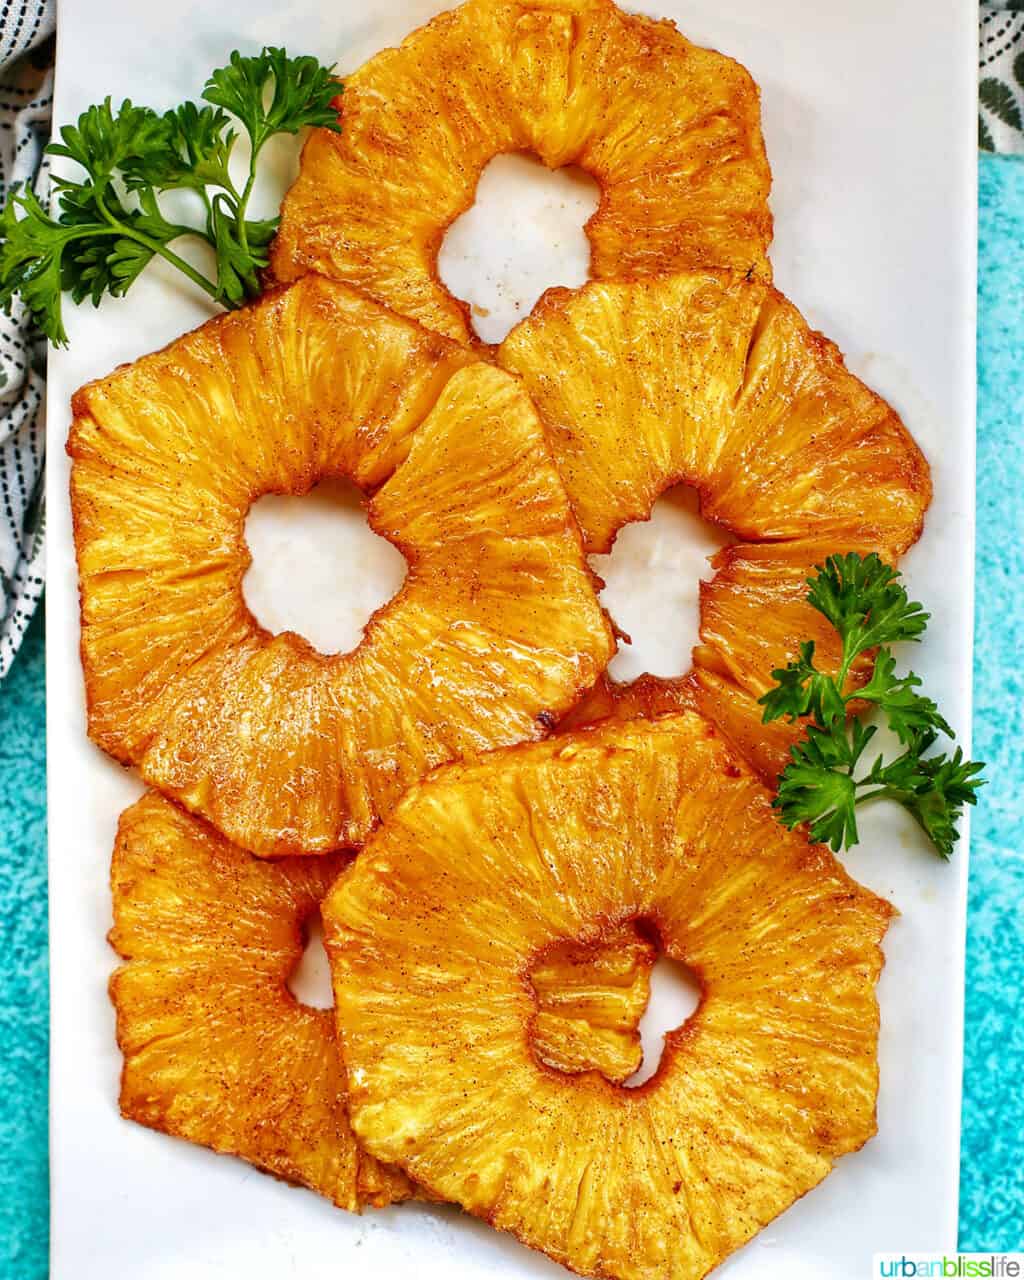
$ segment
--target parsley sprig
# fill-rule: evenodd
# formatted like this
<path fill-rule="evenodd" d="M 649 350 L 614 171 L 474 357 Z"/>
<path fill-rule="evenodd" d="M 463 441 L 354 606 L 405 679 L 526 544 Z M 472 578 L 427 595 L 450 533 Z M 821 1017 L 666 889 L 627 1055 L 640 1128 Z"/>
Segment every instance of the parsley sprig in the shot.
<path fill-rule="evenodd" d="M 921 692 L 921 680 L 912 672 L 898 676 L 890 644 L 920 640 L 930 617 L 917 602 L 910 601 L 896 571 L 874 554 L 831 556 L 809 581 L 808 602 L 834 626 L 843 643 L 839 669 L 832 675 L 816 669 L 814 641 L 802 643 L 797 660 L 771 673 L 777 684 L 760 699 L 765 723 L 778 719 L 808 720 L 805 740 L 791 747 L 791 760 L 780 777 L 774 805 L 787 828 L 808 822 L 812 840 L 828 843 L 835 852 L 858 843 L 857 806 L 882 797 L 899 803 L 916 819 L 942 857 L 948 859 L 958 838 L 957 823 L 965 804 L 975 804 L 983 764 L 965 759 L 959 746 L 952 754 L 927 754 L 940 736 L 955 736 L 933 700 Z M 850 717 L 850 704 L 856 700 L 876 706 L 905 750 L 889 762 L 880 755 L 867 767 L 861 761 L 878 728 Z M 846 689 L 853 663 L 875 650 L 870 677 L 860 688 Z"/>
<path fill-rule="evenodd" d="M 311 56 L 289 57 L 283 49 L 268 47 L 254 57 L 232 52 L 228 65 L 212 73 L 202 94 L 205 105 L 188 102 L 163 114 L 126 100 L 116 110 L 109 99 L 86 110 L 47 151 L 75 162 L 85 173 L 78 181 L 55 177 L 55 214 L 46 212 L 30 187 L 13 191 L 0 217 L 0 305 L 9 314 L 14 297 L 19 294 L 42 330 L 57 345 L 68 343 L 62 316 L 62 292 L 69 292 L 77 304 L 88 298 L 97 306 L 104 294 L 123 296 L 154 256 L 168 261 L 219 303 L 233 309 L 256 295 L 278 219 L 254 219 L 247 216 L 260 154 L 267 141 L 277 134 L 294 134 L 308 125 L 340 130 L 332 101 L 342 89 L 329 70 Z M 182 189 L 196 193 L 200 220 L 196 224 L 173 221 L 160 209 L 160 193 Z M 188 235 L 206 241 L 213 251 L 216 273 L 209 279 L 170 247 Z M 240 125 L 251 143 L 248 173 L 240 185 L 231 177 L 230 162 Z"/>

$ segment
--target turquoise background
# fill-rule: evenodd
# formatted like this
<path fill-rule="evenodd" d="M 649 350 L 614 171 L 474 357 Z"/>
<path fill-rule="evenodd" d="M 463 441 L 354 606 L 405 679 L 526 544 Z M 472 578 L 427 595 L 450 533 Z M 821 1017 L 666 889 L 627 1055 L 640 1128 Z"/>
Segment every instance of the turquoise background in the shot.
<path fill-rule="evenodd" d="M 963 1251 L 1024 1250 L 1024 837 L 1024 448 L 1024 158 L 981 156 L 979 250 L 979 412 L 978 423 L 974 755 L 988 762 L 990 780 L 973 819 L 968 932 L 964 1094 L 961 1169 L 960 1246 Z"/>
<path fill-rule="evenodd" d="M 48 1004 L 46 875 L 44 615 L 41 608 L 5 681 L 0 684 L 0 1276 L 5 1280 L 37 1280 L 47 1275 L 48 1214 L 47 1107 Z"/>
<path fill-rule="evenodd" d="M 1024 1250 L 1024 840 L 1024 674 L 1024 448 L 1024 161 L 982 155 L 980 198 L 978 521 L 974 755 L 989 762 L 991 779 L 974 820 L 971 869 L 960 1235 L 963 1252 Z M 47 970 L 43 618 L 38 617 L 0 693 L 0 1175 L 0 1275 L 6 1280 L 39 1280 L 47 1273 Z"/>

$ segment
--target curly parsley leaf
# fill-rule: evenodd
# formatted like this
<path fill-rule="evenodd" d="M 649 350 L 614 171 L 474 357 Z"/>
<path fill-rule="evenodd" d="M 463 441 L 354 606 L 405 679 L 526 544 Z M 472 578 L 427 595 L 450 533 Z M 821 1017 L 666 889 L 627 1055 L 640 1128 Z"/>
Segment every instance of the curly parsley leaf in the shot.
<path fill-rule="evenodd" d="M 191 189 L 201 192 L 208 186 L 232 188 L 229 167 L 230 156 L 237 136 L 226 113 L 210 106 L 200 107 L 193 103 L 187 102 L 163 114 L 154 144 L 140 155 L 128 157 L 121 167 L 125 185 L 129 191 Z"/>
<path fill-rule="evenodd" d="M 935 742 L 936 734 L 930 733 L 923 736 L 915 749 L 910 749 L 886 765 L 880 757 L 860 785 L 865 788 L 875 787 L 875 791 L 862 793 L 866 799 L 883 796 L 900 804 L 914 817 L 944 859 L 950 859 L 958 837 L 957 823 L 966 804 L 977 804 L 977 789 L 985 783 L 979 776 L 985 765 L 964 759 L 961 748 L 957 747 L 953 754 L 921 755 Z"/>
<path fill-rule="evenodd" d="M 964 759 L 960 747 L 951 755 L 927 755 L 940 734 L 952 738 L 954 733 L 933 700 L 921 692 L 921 679 L 912 672 L 899 676 L 889 644 L 921 638 L 929 617 L 920 604 L 909 599 L 896 570 L 874 555 L 832 556 L 809 581 L 808 602 L 838 630 L 844 654 L 836 673 L 823 673 L 815 667 L 813 641 L 801 644 L 798 659 L 772 673 L 776 684 L 760 699 L 765 723 L 781 718 L 808 721 L 806 739 L 792 748 L 790 762 L 780 776 L 774 805 L 783 824 L 791 828 L 806 822 L 813 840 L 827 843 L 836 851 L 858 843 L 856 807 L 875 798 L 889 798 L 904 807 L 926 832 L 940 856 L 949 859 L 958 836 L 957 824 L 965 805 L 976 803 L 983 764 Z M 887 763 L 881 755 L 866 773 L 859 769 L 864 752 L 876 731 L 849 717 L 854 700 L 875 705 L 905 751 Z M 847 691 L 847 678 L 854 660 L 874 650 L 869 678 L 860 687 Z"/>
<path fill-rule="evenodd" d="M 15 296 L 19 296 L 47 337 L 57 345 L 67 342 L 61 314 L 61 292 L 65 286 L 66 272 L 64 258 L 68 245 L 78 234 L 74 228 L 62 227 L 46 213 L 31 188 L 26 187 L 12 192 L 0 218 L 0 305 L 9 315 Z"/>
<path fill-rule="evenodd" d="M 929 731 L 938 730 L 951 738 L 954 732 L 939 712 L 936 702 L 919 692 L 922 682 L 913 671 L 898 677 L 895 672 L 896 661 L 889 648 L 880 648 L 877 654 L 874 667 L 868 682 L 856 691 L 857 699 L 877 705 L 885 715 L 889 725 L 903 745 L 911 745 Z"/>
<path fill-rule="evenodd" d="M 206 104 L 185 103 L 162 115 L 126 100 L 115 109 L 110 98 L 85 110 L 47 150 L 77 164 L 83 172 L 77 179 L 55 178 L 53 209 L 47 212 L 31 190 L 13 190 L 0 217 L 0 305 L 8 314 L 19 297 L 50 341 L 61 346 L 68 342 L 62 314 L 62 293 L 69 292 L 76 303 L 123 295 L 155 257 L 171 263 L 211 297 L 231 309 L 258 295 L 277 219 L 251 219 L 247 213 L 262 145 L 276 133 L 292 134 L 309 125 L 340 130 L 333 102 L 342 87 L 313 57 L 290 57 L 280 48 L 267 48 L 253 58 L 233 53 L 228 66 L 212 73 L 204 94 Z M 190 190 L 198 195 L 201 222 L 182 224 L 171 221 L 160 208 L 159 193 L 177 189 Z M 170 247 L 182 236 L 206 241 L 217 269 L 210 279 Z M 251 144 L 247 178 L 239 191 L 229 170 L 240 123 Z"/>
<path fill-rule="evenodd" d="M 108 96 L 102 103 L 90 107 L 79 116 L 77 125 L 63 127 L 60 132 L 62 142 L 48 145 L 47 153 L 71 159 L 85 171 L 95 191 L 101 195 L 116 173 L 160 146 L 163 133 L 161 117 L 150 108 L 136 106 L 126 99 L 115 113 Z"/>
<path fill-rule="evenodd" d="M 869 649 L 906 640 L 917 640 L 925 630 L 929 617 L 920 604 L 909 600 L 905 589 L 899 581 L 899 572 L 882 561 L 875 552 L 863 557 L 856 553 L 830 557 L 813 578 L 808 580 L 808 602 L 835 627 L 843 643 L 843 666 L 845 675 L 856 658 Z"/>
<path fill-rule="evenodd" d="M 800 657 L 785 668 L 773 670 L 772 675 L 778 684 L 759 701 L 765 706 L 764 721 L 768 722 L 784 716 L 791 721 L 810 715 L 823 726 L 845 717 L 845 704 L 838 691 L 834 678 L 817 670 L 814 664 L 815 642 L 809 641 L 800 645 Z"/>
<path fill-rule="evenodd" d="M 268 46 L 258 55 L 245 57 L 235 50 L 227 66 L 212 73 L 203 92 L 204 100 L 229 112 L 241 122 L 249 136 L 254 152 L 258 152 L 268 138 L 278 133 L 294 134 L 307 125 L 339 130 L 337 112 L 332 103 L 342 89 L 330 70 L 310 56 L 289 58 L 284 49 Z M 273 87 L 268 104 L 266 98 L 269 85 Z"/>
<path fill-rule="evenodd" d="M 791 761 L 780 777 L 777 795 L 773 803 L 784 825 L 791 828 L 805 822 L 809 824 L 813 841 L 829 844 L 834 851 L 856 844 L 859 839 L 856 820 L 857 786 L 852 773 L 875 729 L 854 720 L 850 734 L 836 733 L 809 725 L 805 740 L 792 748 Z"/>

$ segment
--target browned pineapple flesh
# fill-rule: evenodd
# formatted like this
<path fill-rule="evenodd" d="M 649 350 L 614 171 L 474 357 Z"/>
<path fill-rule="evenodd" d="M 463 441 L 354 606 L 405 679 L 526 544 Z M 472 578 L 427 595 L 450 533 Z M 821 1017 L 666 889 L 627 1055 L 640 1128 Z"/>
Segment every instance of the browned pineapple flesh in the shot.
<path fill-rule="evenodd" d="M 766 725 L 761 721 L 761 709 L 750 695 L 732 680 L 712 670 L 696 665 L 686 676 L 668 678 L 645 674 L 627 683 L 619 682 L 605 673 L 560 723 L 560 731 L 567 732 L 607 719 L 629 720 L 641 717 L 651 719 L 670 713 L 697 711 L 717 726 L 723 736 L 764 781 L 772 782 L 788 763 L 791 747 L 802 738 L 803 728 L 780 719 Z"/>
<path fill-rule="evenodd" d="M 325 901 L 323 912 L 354 1130 L 378 1159 L 399 1162 L 414 1179 L 580 1273 L 624 1280 L 696 1280 L 827 1175 L 837 1157 L 861 1146 L 875 1131 L 878 1011 L 874 994 L 891 907 L 849 878 L 828 850 L 780 827 L 768 793 L 703 718 L 686 713 L 653 721 L 616 722 L 445 769 L 412 789 Z M 569 1077 L 542 1064 L 530 1043 L 538 996 L 529 975 L 556 947 L 596 945 L 636 921 L 697 975 L 703 991 L 697 1012 L 668 1036 L 657 1074 L 637 1089 L 623 1088 L 594 1071 Z"/>
<path fill-rule="evenodd" d="M 533 152 L 551 169 L 578 164 L 593 175 L 601 189 L 600 206 L 586 227 L 592 250 L 591 271 L 594 278 L 647 275 L 705 265 L 729 267 L 770 278 L 765 252 L 772 232 L 767 202 L 770 175 L 760 129 L 759 92 L 747 72 L 730 58 L 692 45 L 670 23 L 625 13 L 607 0 L 471 0 L 412 33 L 397 49 L 385 49 L 346 79 L 338 104 L 342 131 L 314 130 L 304 148 L 300 175 L 283 203 L 281 229 L 271 254 L 275 277 L 288 281 L 311 269 L 355 284 L 397 311 L 461 342 L 474 342 L 467 308 L 438 281 L 437 255 L 446 227 L 473 203 L 480 171 L 498 153 Z"/>
<path fill-rule="evenodd" d="M 848 371 L 836 347 L 810 328 L 790 302 L 770 286 L 729 272 L 700 271 L 647 281 L 591 283 L 575 292 L 552 290 L 500 346 L 498 363 L 520 375 L 541 413 L 589 552 L 607 552 L 624 523 L 647 519 L 659 494 L 679 482 L 699 490 L 702 515 L 743 541 L 720 552 L 713 581 L 701 585 L 701 642 L 694 654 L 695 678 L 666 691 L 710 715 L 768 776 L 785 763 L 789 729 L 762 730 L 756 699 L 772 685 L 771 671 L 796 657 L 800 641 L 813 639 L 824 662 L 838 660 L 836 634 L 806 602 L 806 578 L 830 553 L 856 550 L 894 560 L 918 538 L 931 491 L 927 464 L 894 410 Z"/>
<path fill-rule="evenodd" d="M 543 735 L 603 670 L 614 646 L 540 422 L 518 381 L 340 284 L 310 277 L 201 328 L 76 393 L 68 449 L 73 459 L 71 488 L 82 602 L 82 645 L 91 738 L 245 848 L 264 855 L 321 852 L 359 843 L 410 783 L 440 762 Z M 243 528 L 250 504 L 266 492 L 304 494 L 323 476 L 349 475 L 366 492 L 369 525 L 399 548 L 409 565 L 404 587 L 367 624 L 362 642 L 349 654 L 324 655 L 295 633 L 270 634 L 258 625 L 243 600 L 242 579 L 250 561 Z"/>
<path fill-rule="evenodd" d="M 348 1121 L 343 1077 L 330 1011 L 299 1004 L 286 985 L 303 951 L 305 929 L 343 863 L 338 857 L 257 861 L 156 793 L 150 793 L 122 814 L 112 864 L 114 926 L 109 939 L 125 962 L 111 978 L 110 991 L 117 1013 L 118 1041 L 124 1056 L 120 1101 L 122 1114 L 152 1128 L 240 1157 L 281 1178 L 310 1187 L 346 1209 L 389 1202 L 412 1194 L 408 1178 L 359 1151 Z"/>
<path fill-rule="evenodd" d="M 656 956 L 656 947 L 633 925 L 629 923 L 594 945 L 582 945 L 572 941 L 554 946 L 533 968 L 529 976 L 536 997 L 537 1007 L 532 1029 L 533 1050 L 541 1063 L 570 1075 L 595 1069 L 612 1082 L 623 1083 L 640 1068 L 643 1057 L 639 1025 L 650 996 L 650 975 Z"/>

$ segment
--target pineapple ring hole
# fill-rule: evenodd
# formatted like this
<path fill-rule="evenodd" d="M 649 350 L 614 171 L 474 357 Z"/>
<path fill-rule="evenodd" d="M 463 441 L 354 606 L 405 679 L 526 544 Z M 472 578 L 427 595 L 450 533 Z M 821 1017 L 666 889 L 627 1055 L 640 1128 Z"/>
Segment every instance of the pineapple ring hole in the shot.
<path fill-rule="evenodd" d="M 453 296 L 468 305 L 471 324 L 480 340 L 497 345 L 521 319 L 530 313 L 545 290 L 554 286 L 579 287 L 590 277 L 590 245 L 583 226 L 599 207 L 600 188 L 590 175 L 573 165 L 551 171 L 533 154 L 512 153 L 497 156 L 486 165 L 479 178 L 474 204 L 449 225 L 436 260 L 439 278 Z"/>
<path fill-rule="evenodd" d="M 358 647 L 370 616 L 396 595 L 405 580 L 407 564 L 398 550 L 371 529 L 365 517 L 363 492 L 349 479 L 328 478 L 302 496 L 267 494 L 252 504 L 244 530 L 253 560 L 243 580 L 243 594 L 247 605 L 259 623 L 272 633 L 297 632 L 323 654 L 346 653 Z"/>
<path fill-rule="evenodd" d="M 624 1082 L 622 1087 L 629 1089 L 643 1084 L 655 1075 L 660 1065 L 668 1035 L 684 1026 L 700 1005 L 702 994 L 702 984 L 693 969 L 660 951 L 649 975 L 650 993 L 648 1004 L 639 1022 L 639 1029 L 643 1057 L 639 1069 Z"/>
<path fill-rule="evenodd" d="M 287 988 L 300 1004 L 317 1009 L 331 1009 L 334 1004 L 329 962 L 323 941 L 323 929 L 319 910 L 302 924 L 303 951 L 287 980 Z"/>
<path fill-rule="evenodd" d="M 665 491 L 655 503 L 647 521 L 634 521 L 620 529 L 610 553 L 590 555 L 590 565 L 605 584 L 600 597 L 620 632 L 620 648 L 608 667 L 609 674 L 618 681 L 629 682 L 646 673 L 661 677 L 677 677 L 689 669 L 693 647 L 699 642 L 700 610 L 700 582 L 710 580 L 714 574 L 710 558 L 737 539 L 699 515 L 699 493 L 688 485 L 678 484 Z"/>

